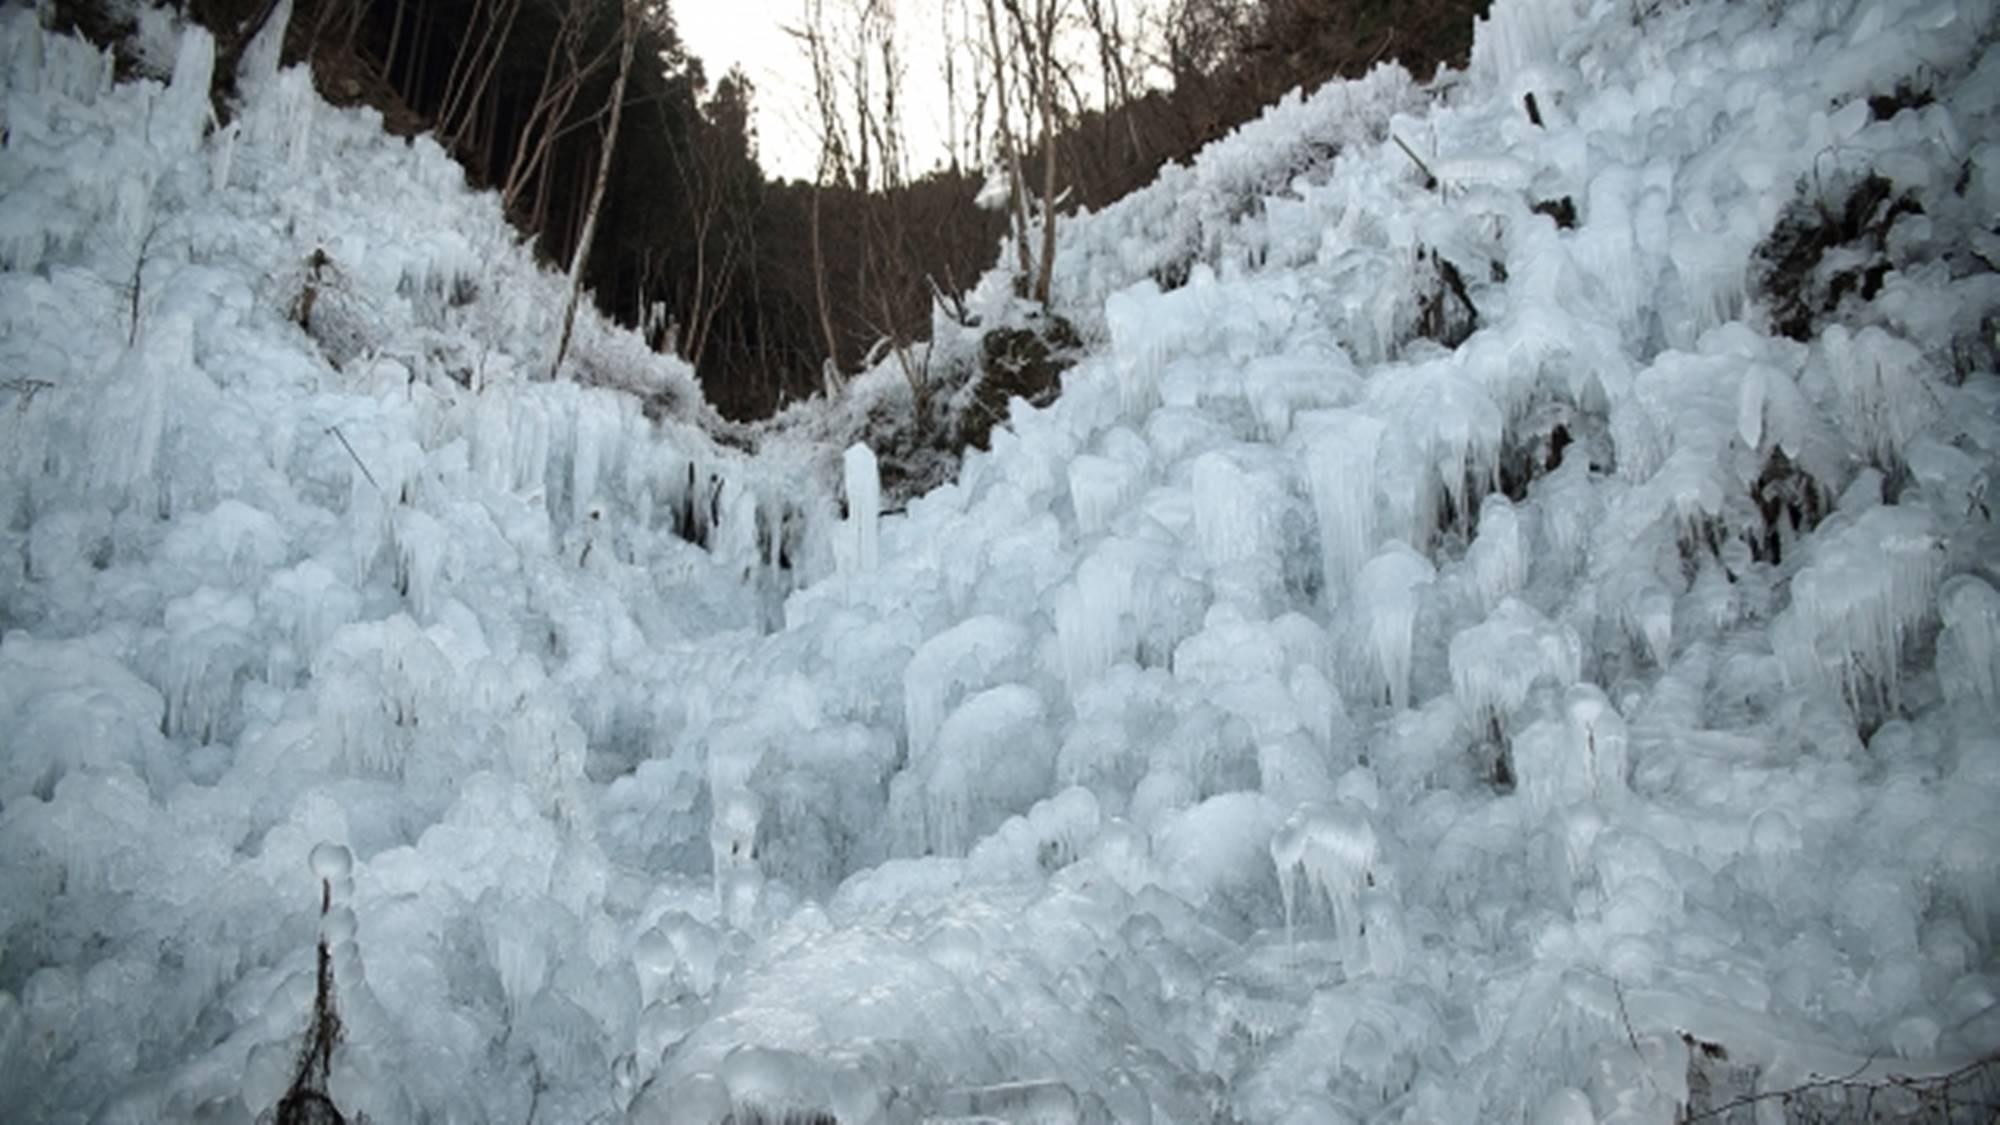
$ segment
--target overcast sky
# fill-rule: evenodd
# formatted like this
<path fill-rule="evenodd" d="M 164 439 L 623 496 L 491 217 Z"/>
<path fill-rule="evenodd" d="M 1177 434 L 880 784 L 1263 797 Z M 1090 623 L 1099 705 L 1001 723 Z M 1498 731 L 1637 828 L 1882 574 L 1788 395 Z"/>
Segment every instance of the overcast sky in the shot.
<path fill-rule="evenodd" d="M 712 81 L 739 64 L 754 83 L 760 161 L 769 176 L 811 179 L 818 154 L 809 65 L 798 43 L 782 27 L 801 23 L 802 0 L 678 0 L 673 9 L 683 40 L 702 61 Z M 899 38 L 908 61 L 906 104 L 918 110 L 906 122 L 915 172 L 920 173 L 941 160 L 944 153 L 943 81 L 938 71 L 942 49 L 936 22 L 946 0 L 903 0 L 898 6 Z"/>
<path fill-rule="evenodd" d="M 760 160 L 768 176 L 811 179 L 818 153 L 809 68 L 801 48 L 782 28 L 801 23 L 805 0 L 674 0 L 673 11 L 682 39 L 692 53 L 702 59 L 711 81 L 739 64 L 753 81 Z M 947 131 L 945 85 L 942 73 L 943 43 L 942 18 L 957 6 L 950 0 L 894 0 L 900 52 L 905 61 L 905 131 L 910 151 L 911 174 L 920 174 L 944 162 Z M 1116 0 L 1126 23 L 1136 29 L 1139 14 L 1163 0 Z M 844 0 L 824 0 L 829 13 L 839 10 Z"/>
<path fill-rule="evenodd" d="M 760 156 L 767 174 L 810 177 L 817 150 L 801 113 L 809 103 L 810 84 L 803 80 L 804 61 L 795 44 L 780 28 L 785 22 L 796 22 L 800 0 L 680 0 L 672 6 L 681 37 L 691 53 L 701 58 L 712 82 L 734 65 L 741 65 L 756 87 L 755 104 Z"/>

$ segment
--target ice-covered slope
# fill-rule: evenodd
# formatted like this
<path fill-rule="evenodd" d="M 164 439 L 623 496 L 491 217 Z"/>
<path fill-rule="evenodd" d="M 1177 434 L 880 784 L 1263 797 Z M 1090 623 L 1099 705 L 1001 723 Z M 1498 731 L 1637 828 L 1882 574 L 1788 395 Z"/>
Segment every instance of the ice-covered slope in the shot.
<path fill-rule="evenodd" d="M 1135 197 L 1065 228 L 1059 303 L 1098 344 L 1048 411 L 1020 411 L 956 483 L 871 526 L 866 455 L 848 458 L 848 521 L 803 484 L 807 453 L 733 457 L 618 393 L 538 381 L 558 285 L 533 273 L 437 152 L 383 141 L 284 74 L 253 83 L 239 132 L 202 138 L 194 101 L 153 85 L 104 88 L 101 60 L 10 12 L 0 357 L 8 364 L 0 583 L 0 1101 L 38 1118 L 241 1120 L 271 1107 L 293 1075 L 311 1007 L 321 842 L 353 851 L 330 928 L 345 1036 L 330 1065 L 334 1100 L 374 1119 L 721 1121 L 729 1113 L 831 1112 L 841 1120 L 1641 1121 L 1828 1076 L 1863 1085 L 1953 1073 L 1956 1103 L 1994 1096 L 2000 843 L 1999 544 L 1985 491 L 1999 456 L 2000 59 L 1982 3 L 1497 3 L 1466 72 L 1424 89 L 1393 68 L 1283 105 Z M 355 340 L 292 322 L 317 247 L 338 265 Z M 1762 273 L 1811 298 L 1796 341 L 1753 294 Z M 585 352 L 610 371 L 664 369 L 597 327 Z M 136 334 L 122 287 L 149 249 Z M 799 579 L 769 634 L 746 627 Z"/>
<path fill-rule="evenodd" d="M 303 1025 L 284 983 L 308 960 L 317 894 L 303 857 L 321 839 L 352 845 L 372 874 L 386 849 L 431 840 L 417 881 L 394 890 L 437 941 L 371 966 L 394 997 L 448 1020 L 368 1045 L 366 1005 L 350 1013 L 355 1056 L 403 1060 L 404 1050 L 470 1051 L 468 1072 L 424 1074 L 409 1104 L 512 1116 L 516 1058 L 490 1061 L 511 1085 L 490 1093 L 474 1062 L 499 1033 L 501 1008 L 467 1000 L 475 1022 L 452 1024 L 442 978 L 423 978 L 422 958 L 462 971 L 463 922 L 509 915 L 497 889 L 505 877 L 548 892 L 545 848 L 593 819 L 590 784 L 664 752 L 668 714 L 691 704 L 665 655 L 696 643 L 716 662 L 761 632 L 796 582 L 834 568 L 822 513 L 833 501 L 805 465 L 718 448 L 688 372 L 585 312 L 562 381 L 546 380 L 565 291 L 434 143 L 386 138 L 375 115 L 326 107 L 301 71 L 252 70 L 243 113 L 218 132 L 207 117 L 212 41 L 192 30 L 164 57 L 171 81 L 112 85 L 110 59 L 79 41 L 42 33 L 31 9 L 0 11 L 5 143 L 0 153 L 0 792 L 0 1102 L 10 1120 L 60 1118 L 130 1095 L 142 1120 L 182 1119 L 226 1084 L 261 1110 L 272 1073 L 283 1086 Z M 477 853 L 448 842 L 453 817 L 476 828 Z M 606 1089 L 600 1066 L 561 1083 Z M 591 900 L 588 877 L 563 890 Z M 371 932 L 396 921 L 371 909 Z"/>

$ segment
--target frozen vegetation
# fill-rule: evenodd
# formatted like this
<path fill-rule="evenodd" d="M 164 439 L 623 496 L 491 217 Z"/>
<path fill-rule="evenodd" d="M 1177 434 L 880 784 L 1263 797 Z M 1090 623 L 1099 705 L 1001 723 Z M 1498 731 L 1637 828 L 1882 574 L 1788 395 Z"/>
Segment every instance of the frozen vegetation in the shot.
<path fill-rule="evenodd" d="M 2000 62 L 1993 9 L 1979 0 L 1496 0 L 1468 70 L 1421 83 L 1394 66 L 1284 102 L 1134 197 L 1064 225 L 1055 299 L 1088 348 L 1050 408 L 1020 405 L 950 483 L 895 510 L 870 451 L 803 439 L 896 396 L 894 365 L 859 379 L 821 428 L 791 422 L 726 441 L 685 368 L 587 314 L 564 370 L 548 378 L 563 291 L 433 143 L 397 141 L 252 50 L 232 122 L 210 119 L 211 39 L 158 13 L 143 24 L 154 77 L 114 84 L 107 56 L 0 8 L 0 1101 L 10 1121 L 243 1122 L 271 1112 L 305 1068 L 322 949 L 342 1023 L 325 1090 L 351 1121 L 714 1121 L 828 1113 L 840 1121 L 1650 1122 L 1831 1078 L 1792 1112 L 1919 1114 L 1924 1093 L 1991 1103 L 2000 1034 L 2000 546 L 1987 489 L 2000 462 Z M 973 297 L 988 324 L 1020 317 L 996 274 Z M 1784 1120 L 1775 1099 L 1728 1119 Z M 946 321 L 941 355 L 974 347 Z"/>

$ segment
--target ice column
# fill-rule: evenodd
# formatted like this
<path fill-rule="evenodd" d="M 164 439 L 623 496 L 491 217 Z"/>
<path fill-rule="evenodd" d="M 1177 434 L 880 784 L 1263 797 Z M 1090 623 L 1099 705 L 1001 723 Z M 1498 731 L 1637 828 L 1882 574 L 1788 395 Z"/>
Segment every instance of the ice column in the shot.
<path fill-rule="evenodd" d="M 876 569 L 879 559 L 880 480 L 877 459 L 866 445 L 858 443 L 846 449 L 843 459 L 845 493 L 849 509 L 848 522 L 854 536 L 852 566 L 856 572 L 866 573 Z"/>

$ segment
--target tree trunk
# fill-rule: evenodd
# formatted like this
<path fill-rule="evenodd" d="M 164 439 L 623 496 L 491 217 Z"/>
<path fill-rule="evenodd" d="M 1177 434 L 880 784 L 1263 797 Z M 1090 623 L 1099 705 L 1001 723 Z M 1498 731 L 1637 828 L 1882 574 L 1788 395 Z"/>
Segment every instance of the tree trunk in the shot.
<path fill-rule="evenodd" d="M 619 63 L 610 96 L 610 118 L 603 138 L 598 168 L 585 214 L 583 226 L 572 255 L 569 272 L 570 292 L 557 351 L 551 370 L 552 380 L 558 376 L 570 342 L 583 284 L 583 278 L 595 233 L 617 143 L 625 91 L 635 52 L 638 30 L 634 25 L 634 9 L 628 5 L 624 15 Z"/>
<path fill-rule="evenodd" d="M 455 100 L 440 115 L 440 142 L 449 151 L 455 151 L 470 141 L 475 142 L 489 83 L 500 62 L 521 7 L 520 0 L 500 0 L 502 7 L 489 13 L 492 21 L 498 22 L 497 39 L 494 27 L 490 25 Z"/>
<path fill-rule="evenodd" d="M 549 49 L 542 81 L 534 103 L 521 127 L 502 190 L 503 210 L 512 215 L 521 192 L 536 174 L 539 164 L 545 159 L 558 121 L 543 122 L 544 117 L 554 112 L 560 98 L 557 82 L 557 62 L 563 51 L 575 9 L 573 4 L 565 14 Z"/>
<path fill-rule="evenodd" d="M 1006 57 L 1002 49 L 999 18 L 992 0 L 985 0 L 986 17 L 993 63 L 996 97 L 1000 128 L 1001 158 L 1007 167 L 1011 185 L 1011 196 L 1020 279 L 1016 286 L 1026 286 L 1032 271 L 1032 265 L 1028 241 L 1025 189 L 1017 147 L 1011 126 L 1007 93 Z"/>
<path fill-rule="evenodd" d="M 822 375 L 825 382 L 825 370 L 838 370 L 837 338 L 833 323 L 830 300 L 826 284 L 826 274 L 821 235 L 821 196 L 823 189 L 820 182 L 824 177 L 823 173 L 816 180 L 811 199 L 810 220 L 815 292 L 817 309 L 826 352 Z"/>
<path fill-rule="evenodd" d="M 1043 235 L 1040 270 L 1034 297 L 1047 311 L 1050 300 L 1056 239 L 1056 206 L 1057 167 L 1054 102 L 1055 96 L 1055 77 L 1052 55 L 1055 30 L 1055 11 L 1051 0 L 1040 0 L 1042 7 L 1038 30 L 1040 41 L 1039 78 L 1044 156 Z"/>
<path fill-rule="evenodd" d="M 389 42 L 383 64 L 383 75 L 385 82 L 399 90 L 405 88 L 397 82 L 395 66 L 401 44 L 406 11 L 407 0 L 398 0 L 392 24 Z"/>

